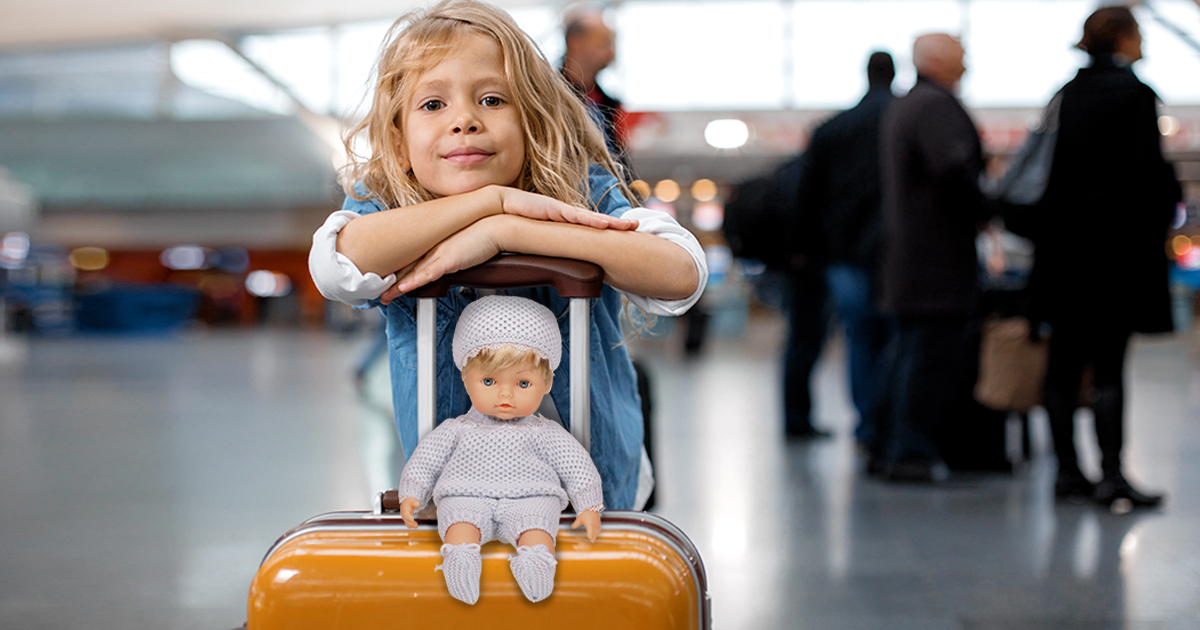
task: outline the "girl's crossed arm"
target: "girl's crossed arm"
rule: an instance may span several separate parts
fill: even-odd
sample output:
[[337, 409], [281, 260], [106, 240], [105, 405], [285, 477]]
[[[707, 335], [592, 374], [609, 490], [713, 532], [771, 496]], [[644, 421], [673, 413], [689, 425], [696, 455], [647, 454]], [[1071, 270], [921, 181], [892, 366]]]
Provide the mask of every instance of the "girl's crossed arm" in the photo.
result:
[[[571, 206], [548, 197], [501, 186], [488, 186], [472, 192], [363, 216], [347, 224], [337, 235], [337, 251], [353, 261], [362, 273], [373, 273], [384, 276], [410, 266], [442, 241], [486, 217], [507, 213], [543, 221], [572, 223], [597, 229], [631, 230], [637, 227], [636, 221], [625, 220]], [[471, 265], [467, 264], [443, 273], [448, 273]], [[494, 253], [471, 264], [488, 259]]]
[[429, 253], [399, 277], [397, 285], [382, 296], [385, 301], [412, 290], [446, 274], [481, 263], [500, 252], [511, 252], [578, 259], [598, 264], [605, 272], [605, 282], [626, 293], [671, 301], [687, 299], [697, 291], [701, 279], [697, 263], [688, 250], [668, 240], [646, 233], [628, 230], [599, 230], [572, 223], [531, 219], [524, 216], [499, 215], [485, 218], [454, 234], [434, 247]]

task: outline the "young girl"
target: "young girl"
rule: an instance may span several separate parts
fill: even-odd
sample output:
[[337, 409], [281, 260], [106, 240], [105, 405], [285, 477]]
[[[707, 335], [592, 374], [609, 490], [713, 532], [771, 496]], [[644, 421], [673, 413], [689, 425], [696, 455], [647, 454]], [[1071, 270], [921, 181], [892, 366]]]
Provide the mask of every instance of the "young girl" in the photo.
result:
[[[403, 294], [445, 274], [479, 264], [503, 251], [581, 259], [600, 265], [607, 284], [591, 311], [591, 455], [599, 470], [608, 508], [634, 509], [643, 505], [652, 484], [643, 448], [642, 421], [635, 374], [620, 333], [621, 294], [647, 313], [681, 315], [698, 300], [708, 277], [702, 251], [695, 238], [664, 213], [630, 206], [632, 197], [587, 110], [536, 47], [503, 10], [471, 0], [448, 0], [400, 18], [390, 31], [376, 69], [375, 96], [367, 117], [347, 134], [346, 145], [351, 163], [342, 174], [347, 200], [314, 235], [309, 268], [323, 295], [352, 305], [376, 305], [386, 314], [396, 424], [406, 455], [411, 456], [417, 442], [415, 301]], [[471, 405], [450, 355], [448, 337], [463, 309], [477, 297], [467, 289], [438, 300], [437, 419], [464, 415]], [[507, 291], [547, 305], [566, 329], [569, 302], [547, 288]], [[570, 424], [568, 387], [553, 389], [549, 411]], [[350, 146], [362, 131], [370, 142], [371, 156], [360, 159]], [[559, 382], [569, 383], [569, 360], [555, 371]]]
[[584, 527], [593, 543], [600, 532], [603, 503], [600, 475], [582, 445], [559, 424], [535, 414], [543, 395], [552, 390], [553, 372], [561, 360], [562, 342], [557, 319], [546, 307], [524, 298], [496, 295], [483, 297], [465, 308], [453, 335], [453, 356], [472, 403], [468, 414], [445, 421], [422, 440], [406, 464], [399, 485], [402, 516], [410, 529], [418, 526], [412, 513], [431, 500], [438, 506], [438, 529], [443, 541], [441, 569], [451, 596], [470, 605], [478, 600], [482, 562], [480, 545], [495, 539], [516, 547], [517, 555], [510, 557], [510, 568], [523, 594], [533, 603], [547, 598], [553, 590], [556, 562], [554, 551], [560, 515], [570, 501], [578, 515], [572, 527]]

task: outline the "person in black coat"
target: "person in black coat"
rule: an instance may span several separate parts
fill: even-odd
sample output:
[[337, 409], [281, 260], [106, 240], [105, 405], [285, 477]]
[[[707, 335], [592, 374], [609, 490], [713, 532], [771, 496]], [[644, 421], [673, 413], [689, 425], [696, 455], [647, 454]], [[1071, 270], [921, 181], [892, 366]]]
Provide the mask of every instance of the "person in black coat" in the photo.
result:
[[[886, 338], [886, 328], [875, 304], [878, 294], [874, 273], [878, 258], [878, 244], [881, 220], [880, 161], [880, 132], [883, 115], [894, 100], [891, 87], [895, 74], [893, 58], [887, 52], [877, 51], [869, 56], [867, 65], [868, 91], [857, 105], [832, 117], [814, 131], [802, 163], [797, 194], [798, 211], [806, 217], [804, 227], [815, 236], [810, 256], [822, 275], [828, 297], [844, 329], [852, 400], [860, 418], [854, 435], [860, 444], [867, 445], [874, 439], [873, 415], [881, 351]], [[818, 349], [824, 335], [819, 333], [815, 335]], [[823, 333], [824, 318], [817, 320]]]
[[[1136, 77], [1128, 65], [1141, 58], [1141, 38], [1136, 21], [1128, 7], [1102, 7], [1085, 20], [1080, 48], [1089, 54], [1091, 63], [1062, 88], [1058, 134], [1048, 186], [1032, 220], [1036, 252], [1029, 285], [1034, 317], [1052, 325], [1044, 403], [1049, 416], [1058, 464], [1056, 496], [1066, 498], [1090, 497], [1103, 504], [1127, 498], [1136, 506], [1156, 506], [1163, 498], [1134, 489], [1122, 474], [1124, 386], [1123, 367], [1129, 340], [1133, 332], [1156, 333], [1172, 331], [1168, 278], [1169, 262], [1163, 250], [1174, 209], [1182, 194], [1173, 169], [1162, 154], [1155, 93]], [[1074, 412], [1080, 404], [1081, 381], [1088, 367], [1092, 376], [1089, 405], [1094, 412], [1096, 436], [1102, 455], [1103, 479], [1095, 486], [1079, 470], [1074, 443]]]
[[913, 88], [890, 106], [884, 119], [881, 149], [884, 235], [880, 277], [882, 310], [892, 318], [894, 329], [887, 376], [890, 405], [889, 423], [880, 418], [882, 470], [889, 479], [924, 481], [935, 480], [945, 465], [934, 442], [935, 434], [952, 422], [959, 400], [971, 398], [971, 324], [978, 286], [978, 269], [975, 242], [978, 227], [988, 214], [978, 183], [983, 167], [981, 143], [975, 126], [953, 92], [965, 70], [962, 47], [957, 39], [944, 33], [920, 36], [914, 44], [913, 59], [919, 76]]

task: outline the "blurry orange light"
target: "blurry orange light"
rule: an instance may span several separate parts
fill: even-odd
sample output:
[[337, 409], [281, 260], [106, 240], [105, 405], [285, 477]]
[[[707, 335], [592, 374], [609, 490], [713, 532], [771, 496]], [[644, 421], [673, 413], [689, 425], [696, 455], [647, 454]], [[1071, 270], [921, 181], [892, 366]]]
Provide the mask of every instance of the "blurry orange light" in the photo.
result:
[[68, 259], [71, 265], [80, 270], [87, 271], [92, 271], [101, 270], [108, 266], [109, 262], [109, 253], [105, 249], [98, 247], [79, 247], [70, 252]]
[[630, 183], [630, 188], [643, 200], [648, 199], [651, 194], [651, 189], [648, 183], [639, 179]]
[[671, 203], [678, 199], [681, 191], [678, 183], [670, 179], [666, 179], [658, 182], [654, 189], [654, 196], [660, 200], [667, 203]]
[[1185, 256], [1194, 246], [1191, 238], [1180, 234], [1172, 239], [1172, 250], [1177, 257]]
[[692, 184], [691, 191], [692, 197], [698, 201], [705, 202], [710, 201], [716, 197], [717, 193], [717, 185], [711, 179], [699, 179]]

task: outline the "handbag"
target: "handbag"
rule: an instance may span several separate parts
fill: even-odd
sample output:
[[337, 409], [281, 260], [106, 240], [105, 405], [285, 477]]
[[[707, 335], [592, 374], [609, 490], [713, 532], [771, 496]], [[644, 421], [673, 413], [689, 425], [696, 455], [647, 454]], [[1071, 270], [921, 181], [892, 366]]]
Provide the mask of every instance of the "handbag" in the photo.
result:
[[1048, 356], [1048, 338], [1037, 337], [1032, 333], [1030, 321], [1024, 317], [990, 317], [983, 323], [980, 357], [979, 374], [974, 393], [976, 400], [985, 406], [998, 410], [1023, 413], [1040, 404]]
[[1012, 206], [1032, 206], [1037, 204], [1045, 193], [1052, 165], [1059, 124], [1059, 117], [1062, 95], [1061, 90], [1053, 96], [1045, 109], [1039, 126], [1031, 131], [1023, 144], [1014, 155], [1007, 170], [1004, 174], [988, 193], [993, 200]]

